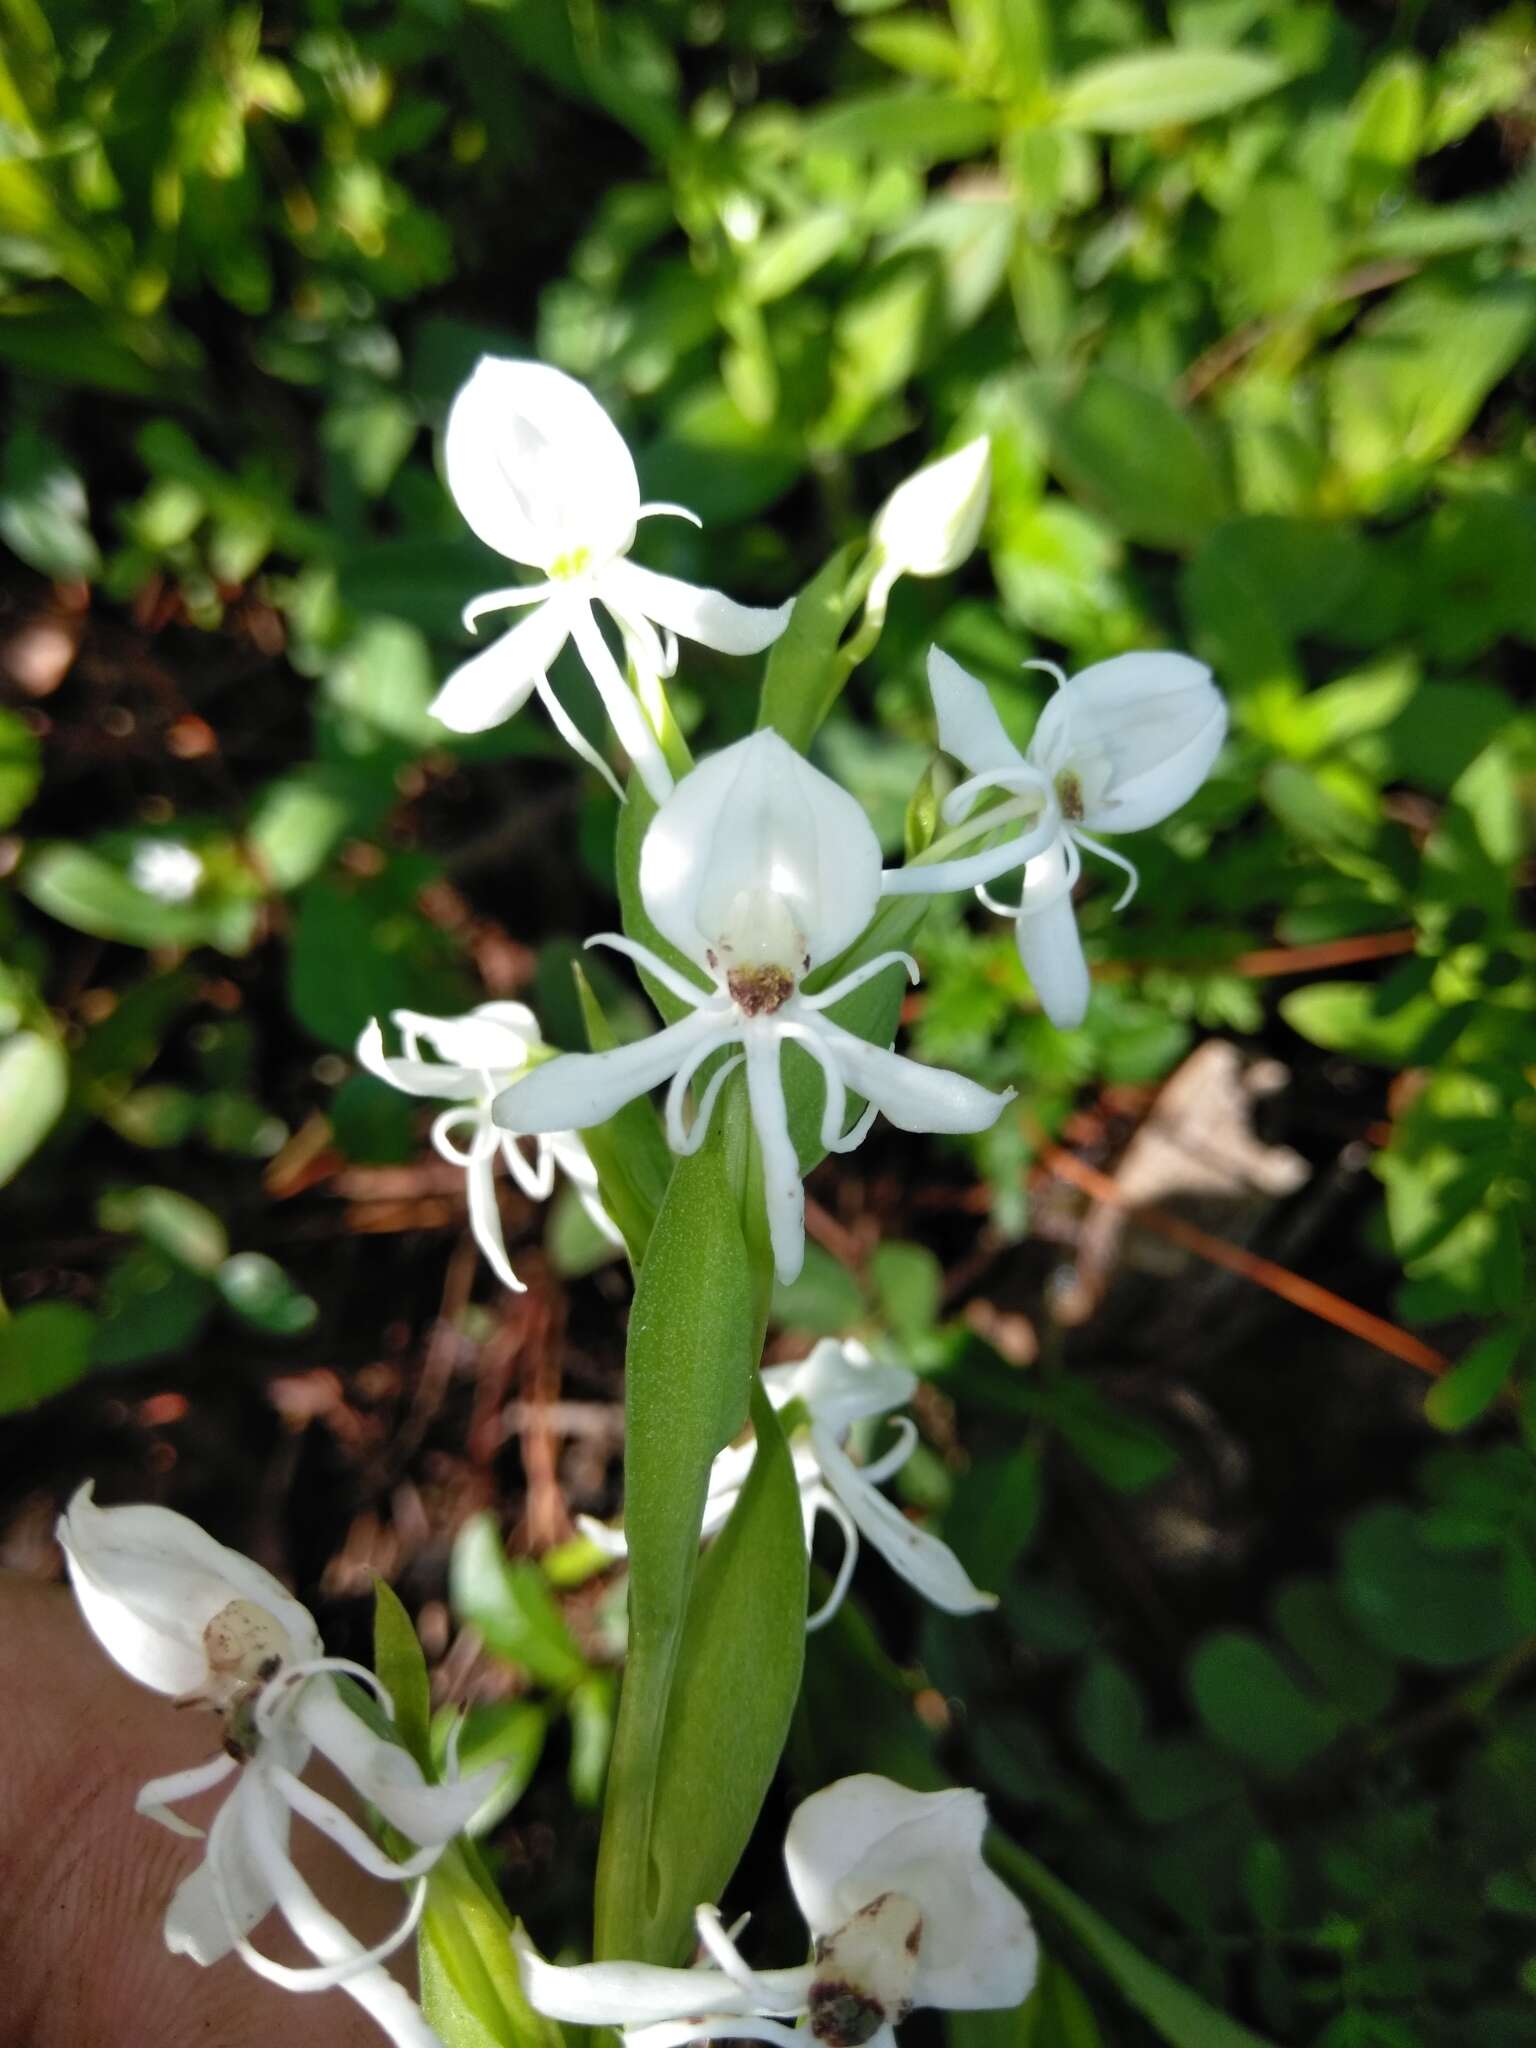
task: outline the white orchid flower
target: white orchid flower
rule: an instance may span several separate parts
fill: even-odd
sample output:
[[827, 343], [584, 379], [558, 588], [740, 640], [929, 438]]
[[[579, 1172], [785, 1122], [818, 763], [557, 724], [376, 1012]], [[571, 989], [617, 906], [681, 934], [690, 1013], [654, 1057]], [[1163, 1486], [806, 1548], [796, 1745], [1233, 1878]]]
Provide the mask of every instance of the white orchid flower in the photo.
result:
[[[948, 1613], [967, 1614], [995, 1608], [996, 1596], [976, 1589], [958, 1558], [946, 1545], [911, 1522], [876, 1490], [904, 1464], [917, 1444], [917, 1429], [906, 1416], [896, 1419], [897, 1443], [874, 1462], [860, 1467], [848, 1455], [842, 1443], [854, 1423], [907, 1406], [917, 1390], [916, 1376], [904, 1368], [875, 1361], [860, 1343], [825, 1339], [804, 1360], [764, 1368], [760, 1377], [775, 1411], [796, 1410], [789, 1420], [791, 1453], [800, 1494], [807, 1549], [811, 1547], [817, 1515], [826, 1514], [840, 1527], [844, 1541], [843, 1554], [831, 1593], [806, 1624], [813, 1631], [831, 1620], [845, 1597], [856, 1564], [861, 1534], [924, 1598]], [[733, 1510], [755, 1458], [754, 1441], [724, 1449], [711, 1466], [700, 1538], [717, 1534]], [[622, 1557], [628, 1551], [623, 1532], [588, 1517], [577, 1517], [583, 1532], [611, 1557]]]
[[871, 544], [879, 559], [867, 604], [872, 615], [883, 618], [891, 587], [902, 575], [931, 578], [950, 574], [968, 558], [976, 545], [987, 509], [990, 486], [990, 439], [983, 434], [953, 453], [921, 468], [895, 489], [877, 515], [871, 527]]
[[[1020, 955], [1047, 1016], [1061, 1029], [1078, 1026], [1086, 1013], [1090, 984], [1070, 897], [1086, 849], [1124, 869], [1129, 879], [1115, 908], [1129, 904], [1139, 880], [1133, 863], [1091, 834], [1141, 830], [1161, 822], [1191, 798], [1209, 773], [1226, 733], [1227, 709], [1207, 667], [1182, 653], [1132, 653], [1093, 665], [1069, 681], [1056, 665], [1037, 661], [1059, 684], [1023, 753], [1008, 736], [985, 687], [936, 646], [927, 662], [942, 747], [972, 771], [942, 807], [946, 822], [958, 823], [982, 795], [1001, 791], [1007, 800], [972, 815], [962, 836], [987, 836], [1008, 825], [1023, 828], [991, 850], [930, 863], [918, 861], [884, 876], [885, 893], [935, 893], [972, 886], [988, 908], [1015, 918]], [[1013, 869], [1023, 869], [1022, 899], [1016, 907], [995, 902], [985, 885]]]
[[697, 1909], [697, 1931], [713, 1966], [681, 1970], [623, 1961], [559, 1968], [542, 1959], [524, 1936], [516, 1938], [524, 1986], [535, 2009], [564, 2022], [620, 2028], [629, 2048], [675, 2048], [695, 2040], [747, 2039], [803, 2048], [807, 2033], [826, 2048], [894, 2048], [894, 2028], [915, 2007], [964, 2010], [1015, 2008], [1029, 1995], [1038, 1971], [1038, 1946], [1028, 1913], [982, 1859], [986, 1803], [973, 1789], [918, 1794], [870, 1773], [837, 1781], [801, 1804], [791, 1819], [783, 1847], [790, 1885], [812, 1938], [814, 1960], [796, 1968], [757, 1971], [747, 1965], [712, 1905]]
[[[367, 1071], [406, 1094], [449, 1101], [453, 1105], [433, 1121], [430, 1141], [441, 1158], [465, 1170], [471, 1232], [501, 1282], [514, 1291], [525, 1291], [508, 1261], [495, 1187], [495, 1162], [499, 1153], [519, 1188], [532, 1200], [543, 1201], [552, 1193], [557, 1167], [570, 1179], [589, 1217], [606, 1237], [618, 1245], [623, 1240], [600, 1202], [595, 1168], [574, 1129], [541, 1134], [531, 1162], [514, 1138], [500, 1134], [491, 1120], [494, 1097], [525, 1071], [544, 1046], [537, 1021], [527, 1007], [514, 1002], [489, 1002], [458, 1018], [441, 1018], [403, 1009], [391, 1013], [406, 1049], [404, 1057], [387, 1055], [381, 1024], [373, 1019], [358, 1039], [356, 1057]], [[423, 1042], [437, 1057], [423, 1058]]]
[[695, 516], [671, 504], [642, 504], [634, 461], [621, 435], [591, 393], [579, 382], [547, 365], [485, 356], [455, 399], [446, 425], [445, 462], [449, 489], [471, 530], [498, 554], [541, 571], [543, 581], [487, 592], [465, 608], [466, 627], [495, 611], [528, 606], [528, 617], [449, 676], [430, 709], [455, 732], [480, 732], [512, 716], [537, 691], [566, 741], [610, 780], [614, 779], [549, 690], [547, 670], [568, 639], [573, 639], [622, 744], [654, 800], [663, 801], [673, 784], [655, 731], [605, 639], [593, 608], [599, 602], [610, 616], [638, 673], [655, 684], [673, 671], [676, 635], [738, 656], [761, 652], [783, 631], [791, 607], [755, 609], [628, 561], [639, 519], [656, 515]]
[[[883, 953], [812, 996], [802, 993], [802, 980], [858, 939], [875, 911], [880, 887], [879, 844], [859, 804], [770, 730], [762, 730], [714, 755], [689, 773], [655, 815], [642, 844], [638, 883], [646, 912], [661, 934], [708, 977], [703, 987], [630, 938], [602, 933], [587, 942], [611, 947], [641, 964], [693, 1013], [645, 1040], [596, 1054], [565, 1055], [537, 1068], [496, 1099], [494, 1117], [501, 1129], [523, 1135], [600, 1125], [635, 1097], [667, 1080], [666, 1131], [674, 1152], [688, 1154], [703, 1142], [721, 1086], [744, 1059], [750, 1110], [761, 1147], [769, 1228], [778, 1277], [791, 1281], [804, 1263], [804, 1198], [800, 1166], [789, 1128], [779, 1060], [786, 1043], [798, 1046], [821, 1066], [826, 1088], [820, 1139], [828, 1150], [849, 1151], [861, 1142], [878, 1110], [908, 1132], [973, 1132], [990, 1126], [1010, 1098], [867, 1042], [833, 1022], [826, 1011], [850, 992], [898, 961], [916, 980], [916, 965], [904, 952]], [[740, 1050], [711, 1076], [690, 1128], [683, 1114], [688, 1088], [707, 1060], [731, 1046]], [[870, 1105], [852, 1129], [843, 1130], [850, 1088]]]
[[[335, 1680], [345, 1674], [371, 1689], [393, 1711], [372, 1673], [344, 1659], [327, 1658], [312, 1616], [259, 1564], [221, 1545], [180, 1514], [155, 1506], [96, 1507], [89, 1481], [78, 1490], [57, 1526], [73, 1588], [87, 1624], [113, 1660], [139, 1683], [185, 1705], [205, 1705], [223, 1719], [223, 1746], [209, 1762], [144, 1785], [135, 1810], [190, 1838], [203, 1833], [170, 1810], [233, 1777], [238, 1781], [210, 1824], [204, 1861], [176, 1888], [163, 1928], [168, 1949], [208, 1966], [234, 1950], [261, 1976], [295, 1992], [345, 1988], [400, 2048], [437, 2048], [437, 2036], [382, 1964], [412, 1936], [425, 1903], [425, 1874], [491, 1791], [494, 1770], [460, 1782], [430, 1785], [406, 1749], [375, 1733], [347, 1704]], [[288, 1837], [294, 1816], [316, 1827], [371, 1876], [412, 1886], [411, 1906], [390, 1937], [366, 1948], [320, 1903], [291, 1860]], [[315, 1750], [420, 1851], [399, 1863], [386, 1856], [357, 1823], [301, 1779]], [[315, 1962], [312, 1968], [278, 1964], [254, 1947], [251, 1934], [275, 1907]]]

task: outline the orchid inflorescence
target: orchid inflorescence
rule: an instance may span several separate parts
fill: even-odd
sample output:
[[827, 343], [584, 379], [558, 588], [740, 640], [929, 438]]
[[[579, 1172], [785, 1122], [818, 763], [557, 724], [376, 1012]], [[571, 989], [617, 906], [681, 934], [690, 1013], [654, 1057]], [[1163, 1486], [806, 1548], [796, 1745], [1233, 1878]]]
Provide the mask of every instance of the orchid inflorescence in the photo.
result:
[[[967, 772], [936, 809], [945, 832], [890, 869], [863, 808], [769, 722], [693, 765], [665, 698], [681, 637], [738, 657], [769, 648], [791, 618], [647, 570], [629, 558], [642, 519], [687, 509], [642, 502], [636, 465], [616, 426], [582, 385], [546, 365], [484, 358], [453, 404], [445, 436], [448, 487], [478, 538], [541, 579], [488, 592], [467, 607], [466, 626], [508, 609], [525, 616], [448, 676], [432, 707], [448, 729], [481, 732], [539, 696], [560, 733], [624, 797], [619, 780], [550, 686], [549, 667], [571, 642], [632, 765], [636, 859], [624, 930], [589, 938], [638, 967], [665, 1021], [649, 1035], [578, 1054], [549, 1047], [525, 1005], [496, 999], [454, 1018], [400, 1008], [362, 1032], [358, 1062], [393, 1089], [442, 1104], [429, 1130], [434, 1150], [464, 1173], [472, 1236], [501, 1284], [519, 1292], [497, 1196], [498, 1164], [531, 1201], [548, 1197], [563, 1174], [599, 1232], [639, 1256], [611, 1219], [602, 1182], [621, 1112], [665, 1087], [659, 1130], [677, 1161], [695, 1159], [725, 1118], [748, 1147], [766, 1316], [767, 1279], [793, 1282], [805, 1260], [805, 1171], [821, 1154], [857, 1148], [879, 1114], [909, 1133], [985, 1132], [1015, 1096], [895, 1052], [896, 989], [918, 979], [900, 899], [967, 891], [1015, 920], [1018, 948], [1042, 1009], [1062, 1029], [1084, 1021], [1091, 984], [1071, 902], [1085, 851], [1137, 874], [1099, 835], [1139, 831], [1172, 815], [1208, 776], [1227, 732], [1224, 703], [1204, 665], [1180, 653], [1123, 652], [1057, 684], [1026, 745], [1012, 737], [986, 687], [937, 646], [927, 665], [940, 747]], [[488, 1777], [432, 1779], [393, 1734], [389, 1695], [366, 1668], [325, 1655], [313, 1617], [267, 1572], [160, 1507], [96, 1508], [87, 1484], [61, 1519], [60, 1538], [83, 1614], [111, 1656], [137, 1681], [222, 1719], [222, 1745], [202, 1766], [144, 1786], [138, 1810], [188, 1835], [173, 1806], [235, 1780], [165, 1918], [168, 1946], [205, 1964], [230, 1952], [292, 1990], [346, 1989], [403, 2048], [425, 2048], [438, 2037], [383, 1963], [414, 1932], [445, 1852], [488, 1798]], [[1036, 1979], [1036, 1942], [1026, 1911], [981, 1859], [985, 1806], [974, 1791], [913, 1792], [866, 1773], [837, 1781], [796, 1809], [784, 1843], [788, 1879], [810, 1934], [811, 1960], [765, 1971], [748, 1964], [710, 1899], [695, 1914], [702, 1962], [688, 1970], [623, 1955], [563, 1968], [515, 1936], [524, 1993], [536, 2012], [656, 2048], [719, 2038], [891, 2048], [893, 2027], [916, 2005], [958, 2010], [1020, 2004]], [[720, 1538], [758, 1482], [765, 1435], [781, 1435], [786, 1508], [797, 1502], [807, 1553], [822, 1515], [840, 1528], [844, 1549], [832, 1585], [805, 1623], [820, 1628], [845, 1600], [862, 1538], [929, 1602], [957, 1616], [995, 1607], [953, 1551], [879, 1492], [916, 1447], [916, 1374], [859, 1343], [826, 1341], [801, 1360], [762, 1368], [751, 1434], [724, 1422], [693, 1466], [701, 1542]], [[987, 510], [989, 448], [983, 436], [921, 469], [890, 496], [845, 591], [844, 626], [861, 603], [863, 620], [830, 656], [835, 688], [878, 637], [896, 580], [950, 574], [976, 545]], [[364, 1873], [408, 1888], [410, 1905], [388, 1940], [366, 1947], [320, 1904], [289, 1854], [295, 1817], [330, 1837]], [[303, 1776], [318, 1751], [409, 1849], [388, 1853]], [[252, 1937], [274, 1908], [314, 1959], [304, 1970], [270, 1960]], [[797, 1647], [805, 1563], [790, 1519], [785, 1556]], [[582, 1518], [587, 1537], [608, 1558], [630, 1554], [627, 1531]], [[138, 881], [162, 894], [191, 887], [158, 853]], [[989, 886], [1018, 873], [1019, 902], [997, 903]]]

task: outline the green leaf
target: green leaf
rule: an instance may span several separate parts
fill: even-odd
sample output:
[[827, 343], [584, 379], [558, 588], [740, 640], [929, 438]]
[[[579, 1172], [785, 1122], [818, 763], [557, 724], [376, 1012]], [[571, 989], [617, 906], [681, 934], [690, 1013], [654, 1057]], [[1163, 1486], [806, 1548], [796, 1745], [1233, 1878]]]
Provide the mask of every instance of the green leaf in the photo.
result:
[[752, 1415], [758, 1445], [750, 1473], [730, 1518], [699, 1565], [677, 1662], [657, 1778], [651, 1854], [660, 1889], [648, 1938], [649, 1953], [681, 1962], [691, 1945], [694, 1906], [720, 1896], [746, 1845], [783, 1750], [799, 1688], [804, 1649], [808, 1570], [800, 1497], [789, 1449], [759, 1380], [753, 1382]]
[[742, 1427], [760, 1338], [754, 1278], [717, 1129], [702, 1149], [676, 1165], [639, 1274], [631, 1313], [626, 1371], [625, 1524], [629, 1550], [630, 1653], [621, 1696], [598, 1873], [595, 1946], [599, 1956], [672, 1961], [651, 1948], [650, 1907], [654, 1883], [650, 1848], [659, 1729], [664, 1728], [695, 1568], [709, 1470], [715, 1456]]
[[97, 1219], [102, 1229], [122, 1233], [133, 1233], [190, 1273], [209, 1280], [228, 1257], [228, 1239], [223, 1223], [208, 1208], [176, 1190], [153, 1184], [110, 1191], [97, 1203]]
[[1227, 493], [1203, 441], [1188, 419], [1163, 396], [1110, 370], [1096, 369], [1076, 380], [1046, 373], [1029, 380], [1025, 397], [1048, 433], [1052, 463], [1072, 491], [1077, 492], [1128, 538], [1161, 548], [1180, 549], [1197, 544], [1227, 512]]
[[8, 436], [0, 462], [0, 537], [18, 557], [47, 577], [62, 581], [90, 581], [100, 573], [101, 557], [88, 523], [88, 507], [84, 484], [57, 446], [34, 429], [24, 428]]
[[437, 872], [425, 861], [402, 855], [371, 877], [321, 877], [300, 891], [288, 962], [290, 1003], [302, 1027], [321, 1040], [351, 1052], [362, 1029], [374, 1016], [385, 1018], [394, 1008], [414, 1008], [437, 1014], [457, 1014], [468, 1007], [468, 993], [447, 936], [421, 916], [416, 896]]
[[804, 148], [911, 161], [928, 164], [969, 157], [985, 150], [999, 133], [1002, 109], [962, 97], [891, 89], [846, 99], [806, 121], [802, 140]]
[[137, 1364], [149, 1359], [188, 1352], [211, 1313], [217, 1298], [209, 1282], [149, 1244], [138, 1244], [109, 1270], [102, 1292], [92, 1348], [92, 1364], [113, 1367]]
[[1341, 1554], [1341, 1589], [1347, 1605], [1369, 1640], [1390, 1655], [1436, 1667], [1451, 1668], [1490, 1658], [1511, 1647], [1524, 1631], [1506, 1600], [1501, 1556], [1493, 1551], [1448, 1551], [1426, 1542], [1415, 1514], [1402, 1504], [1383, 1503], [1360, 1514], [1345, 1531]]
[[1481, 1417], [1499, 1396], [1509, 1380], [1520, 1350], [1523, 1333], [1517, 1327], [1495, 1333], [1483, 1339], [1447, 1374], [1430, 1389], [1424, 1401], [1425, 1415], [1436, 1427], [1449, 1432], [1460, 1430]]
[[1281, 313], [1316, 292], [1329, 278], [1339, 263], [1339, 244], [1329, 206], [1314, 186], [1298, 178], [1276, 176], [1258, 180], [1223, 222], [1217, 240], [1217, 255], [1236, 285], [1237, 312], [1246, 316]]
[[560, 2025], [535, 2012], [525, 1998], [511, 1940], [513, 1926], [498, 1890], [472, 1844], [461, 1839], [450, 1845], [430, 1874], [418, 1948], [421, 1976], [421, 2002], [425, 2017], [446, 2048], [566, 2048]]
[[63, 1301], [28, 1305], [0, 1324], [0, 1413], [10, 1413], [31, 1407], [77, 1382], [91, 1368], [95, 1320], [86, 1309]]
[[399, 619], [379, 617], [367, 620], [326, 670], [319, 701], [333, 722], [338, 740], [345, 753], [363, 757], [384, 746], [420, 751], [445, 742], [445, 729], [427, 712], [438, 683], [428, 643], [419, 629]]
[[1445, 1011], [1427, 990], [1392, 1008], [1383, 1005], [1379, 984], [1336, 981], [1294, 990], [1280, 1000], [1280, 1012], [1292, 1030], [1316, 1045], [1395, 1070], [1414, 1063], [1429, 1032], [1445, 1025]]
[[1536, 282], [1511, 275], [1470, 289], [1428, 281], [1395, 294], [1361, 331], [1327, 359], [1327, 386], [1333, 452], [1341, 469], [1372, 505], [1458, 445], [1493, 388], [1524, 355], [1536, 330]]
[[495, 1656], [527, 1670], [538, 1683], [556, 1691], [565, 1691], [587, 1678], [589, 1666], [570, 1637], [558, 1605], [538, 1566], [530, 1559], [508, 1560], [494, 1516], [484, 1511], [465, 1524], [455, 1542], [450, 1563], [449, 1590], [453, 1612], [462, 1621], [475, 1628]]
[[787, 627], [771, 647], [766, 664], [757, 725], [777, 731], [792, 746], [804, 753], [835, 701], [847, 675], [838, 673], [836, 658], [839, 642], [858, 600], [851, 594], [850, 578], [858, 550], [853, 543], [837, 552], [797, 597]]
[[200, 944], [208, 935], [209, 911], [193, 901], [166, 902], [136, 887], [120, 867], [86, 846], [56, 841], [30, 849], [20, 877], [20, 889], [36, 907], [72, 928], [92, 936], [147, 947]]
[[0, 829], [9, 826], [30, 804], [41, 782], [42, 771], [40, 746], [35, 733], [18, 712], [0, 706]]
[[1091, 1657], [1083, 1667], [1075, 1695], [1073, 1715], [1078, 1738], [1086, 1752], [1103, 1770], [1120, 1776], [1135, 1759], [1145, 1732], [1145, 1705], [1140, 1688], [1117, 1660], [1102, 1652]]
[[869, 1273], [881, 1314], [897, 1338], [911, 1342], [929, 1335], [939, 1317], [944, 1273], [937, 1257], [923, 1245], [892, 1241], [877, 1246], [870, 1258]]
[[848, 214], [838, 206], [813, 211], [760, 237], [744, 255], [740, 285], [750, 303], [762, 305], [789, 295], [850, 243], [852, 229]]
[[46, 1137], [62, 1113], [68, 1094], [70, 1063], [56, 1039], [33, 1030], [21, 1030], [0, 1043], [0, 1186], [11, 1180]]
[[1368, 1642], [1331, 1583], [1313, 1577], [1289, 1580], [1277, 1592], [1272, 1608], [1274, 1625], [1295, 1657], [1304, 1664], [1333, 1705], [1348, 1721], [1364, 1725], [1382, 1716], [1391, 1705], [1398, 1686], [1395, 1665]]
[[1007, 1839], [994, 1834], [988, 1847], [996, 1869], [1031, 1903], [1043, 1908], [1094, 1959], [1127, 2001], [1172, 2048], [1270, 2048], [1263, 2039], [1227, 2017], [1140, 1952], [1116, 1928], [1034, 1858]]
[[1341, 1730], [1339, 1720], [1330, 1708], [1303, 1690], [1271, 1650], [1259, 1637], [1233, 1630], [1208, 1635], [1197, 1648], [1189, 1666], [1189, 1687], [1197, 1711], [1214, 1738], [1260, 1769], [1279, 1775], [1296, 1771], [1328, 1747]]
[[1273, 59], [1238, 50], [1169, 48], [1147, 50], [1094, 63], [1073, 73], [1060, 88], [1054, 118], [1063, 126], [1099, 133], [1134, 133], [1207, 119], [1230, 111], [1278, 88], [1286, 80], [1286, 69]]
[[959, 79], [965, 68], [965, 52], [953, 33], [935, 18], [914, 11], [887, 15], [853, 29], [853, 39], [877, 60], [915, 77], [941, 81]]
[[242, 1252], [225, 1259], [212, 1277], [226, 1305], [247, 1322], [269, 1335], [283, 1337], [298, 1335], [312, 1327], [320, 1314], [315, 1300], [298, 1288], [279, 1264], [264, 1253]]
[[375, 1577], [374, 1670], [394, 1706], [394, 1728], [400, 1740], [424, 1771], [431, 1775], [432, 1759], [430, 1685], [425, 1658], [414, 1625], [397, 1595], [382, 1577]]

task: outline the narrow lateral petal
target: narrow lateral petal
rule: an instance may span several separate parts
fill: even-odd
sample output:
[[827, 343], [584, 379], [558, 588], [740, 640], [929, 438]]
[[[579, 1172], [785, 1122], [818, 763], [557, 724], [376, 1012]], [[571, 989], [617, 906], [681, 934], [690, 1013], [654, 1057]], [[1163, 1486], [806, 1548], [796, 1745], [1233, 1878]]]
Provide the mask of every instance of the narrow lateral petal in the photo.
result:
[[612, 564], [604, 573], [600, 597], [611, 587], [618, 611], [636, 613], [690, 641], [733, 655], [754, 655], [769, 646], [785, 629], [793, 606], [789, 602], [779, 607], [749, 607], [724, 595], [642, 567], [627, 559]]
[[550, 571], [584, 549], [595, 567], [629, 546], [639, 513], [639, 483], [627, 445], [599, 403], [581, 383], [555, 368], [538, 363], [486, 355], [455, 398], [446, 427], [444, 455], [448, 485], [463, 518], [483, 541], [505, 557]]
[[995, 1093], [964, 1077], [916, 1061], [870, 1044], [824, 1018], [818, 1024], [852, 1089], [861, 1094], [899, 1128], [912, 1132], [976, 1132], [990, 1128], [1015, 1092]]
[[924, 1598], [947, 1613], [961, 1615], [987, 1611], [997, 1606], [997, 1596], [977, 1589], [950, 1547], [909, 1521], [900, 1510], [871, 1484], [841, 1449], [830, 1429], [813, 1423], [812, 1442], [826, 1481], [853, 1519], [864, 1539]]
[[450, 674], [429, 706], [430, 713], [451, 731], [471, 734], [495, 727], [520, 710], [566, 641], [570, 629], [568, 608], [562, 601], [551, 599], [540, 605], [482, 651], [470, 657]]
[[596, 1128], [626, 1103], [668, 1079], [700, 1040], [718, 1031], [724, 1017], [721, 1005], [712, 1005], [643, 1040], [595, 1054], [564, 1054], [542, 1065], [496, 1097], [493, 1107], [493, 1120], [502, 1129], [522, 1135]]
[[939, 743], [945, 751], [963, 762], [973, 774], [1022, 765], [1025, 757], [1008, 736], [985, 685], [962, 668], [960, 664], [936, 645], [929, 649], [927, 672], [938, 724]]

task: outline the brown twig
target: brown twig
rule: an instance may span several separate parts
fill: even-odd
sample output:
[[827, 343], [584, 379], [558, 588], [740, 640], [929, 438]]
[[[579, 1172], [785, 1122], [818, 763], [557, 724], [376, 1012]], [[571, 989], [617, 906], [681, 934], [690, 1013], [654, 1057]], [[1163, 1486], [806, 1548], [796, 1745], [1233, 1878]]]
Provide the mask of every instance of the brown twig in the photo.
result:
[[1099, 1201], [1124, 1211], [1129, 1221], [1258, 1286], [1426, 1374], [1436, 1378], [1450, 1369], [1452, 1361], [1408, 1332], [1267, 1258], [1213, 1235], [1155, 1205], [1134, 1205], [1113, 1178], [1047, 1140], [1040, 1146], [1040, 1167]]
[[[1244, 324], [1211, 346], [1187, 369], [1175, 395], [1181, 404], [1191, 404], [1240, 363], [1285, 322], [1278, 318], [1264, 318]], [[1383, 260], [1361, 266], [1337, 279], [1320, 300], [1319, 308], [1343, 304], [1414, 276], [1421, 267], [1418, 261]]]

